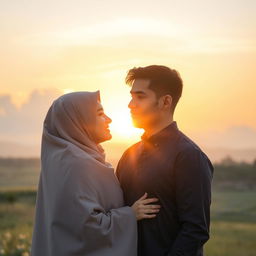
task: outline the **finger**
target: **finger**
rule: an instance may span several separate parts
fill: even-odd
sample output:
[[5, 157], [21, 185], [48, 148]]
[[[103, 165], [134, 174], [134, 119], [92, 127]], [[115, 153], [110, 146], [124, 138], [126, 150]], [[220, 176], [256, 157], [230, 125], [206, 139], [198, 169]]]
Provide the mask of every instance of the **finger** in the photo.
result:
[[146, 191], [145, 194], [141, 197], [137, 200], [145, 200], [147, 197], [148, 195]]
[[141, 210], [141, 213], [145, 214], [156, 213], [157, 213], [161, 210], [159, 209], [145, 209]]
[[144, 205], [147, 204], [159, 201], [159, 199], [157, 198], [151, 198], [147, 199], [142, 200], [141, 204], [142, 202]]
[[160, 209], [141, 209], [139, 212], [142, 214], [148, 214], [155, 213], [159, 213], [160, 211]]
[[141, 217], [144, 219], [149, 219], [154, 218], [158, 215], [154, 214], [145, 214]]
[[161, 207], [161, 205], [153, 205], [149, 204], [151, 205], [145, 205], [143, 204], [139, 206], [141, 207], [139, 208], [144, 209], [160, 209]]

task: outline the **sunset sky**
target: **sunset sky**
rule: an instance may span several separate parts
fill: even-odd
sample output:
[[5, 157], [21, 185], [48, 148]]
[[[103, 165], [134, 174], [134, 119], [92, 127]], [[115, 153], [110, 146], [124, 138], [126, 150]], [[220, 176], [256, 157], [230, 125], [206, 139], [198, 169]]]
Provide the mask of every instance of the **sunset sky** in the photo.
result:
[[[184, 92], [175, 115], [175, 119], [182, 130], [197, 139], [202, 143], [217, 145], [249, 148], [256, 147], [256, 0], [231, 0], [213, 1], [205, 0], [187, 1], [183, 0], [165, 1], [84, 1], [50, 1], [0, 0], [0, 31], [1, 35], [0, 60], [0, 140], [36, 144], [40, 139], [42, 120], [52, 100], [62, 93], [73, 91], [87, 90], [91, 91], [100, 90], [103, 106], [113, 120], [112, 128], [114, 141], [137, 141], [141, 132], [132, 128], [127, 106], [130, 97], [128, 88], [123, 81], [129, 68], [154, 64], [166, 65], [179, 71], [184, 82]], [[224, 139], [227, 145], [221, 145]]]

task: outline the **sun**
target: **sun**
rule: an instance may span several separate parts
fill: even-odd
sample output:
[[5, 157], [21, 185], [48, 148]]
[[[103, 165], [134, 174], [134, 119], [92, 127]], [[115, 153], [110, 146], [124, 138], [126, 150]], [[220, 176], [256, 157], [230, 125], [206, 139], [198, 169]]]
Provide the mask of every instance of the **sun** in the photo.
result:
[[111, 118], [112, 118], [112, 124], [111, 122], [110, 127], [113, 137], [113, 139], [116, 140], [128, 141], [136, 139], [140, 137], [143, 131], [142, 130], [134, 127], [131, 120], [130, 115], [114, 114], [113, 114]]

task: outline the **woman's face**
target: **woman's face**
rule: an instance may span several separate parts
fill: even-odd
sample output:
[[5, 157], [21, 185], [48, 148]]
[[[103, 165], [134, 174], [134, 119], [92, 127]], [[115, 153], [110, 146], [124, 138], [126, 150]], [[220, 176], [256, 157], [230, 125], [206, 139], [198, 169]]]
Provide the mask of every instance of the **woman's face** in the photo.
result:
[[92, 132], [92, 135], [96, 143], [98, 144], [107, 140], [109, 140], [113, 137], [112, 136], [109, 129], [109, 125], [112, 121], [104, 112], [104, 110], [100, 102], [98, 102], [97, 105], [96, 121], [96, 125]]

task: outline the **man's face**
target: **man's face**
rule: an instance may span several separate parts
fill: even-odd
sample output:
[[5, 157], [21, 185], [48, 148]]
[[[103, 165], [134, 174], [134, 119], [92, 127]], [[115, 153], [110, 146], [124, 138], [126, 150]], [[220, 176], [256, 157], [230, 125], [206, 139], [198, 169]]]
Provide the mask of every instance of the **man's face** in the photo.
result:
[[156, 95], [154, 91], [150, 89], [148, 89], [149, 83], [150, 85], [150, 80], [140, 79], [135, 79], [133, 83], [132, 88], [130, 92], [132, 98], [128, 106], [130, 109], [131, 114], [133, 122], [135, 127], [146, 129], [152, 127], [159, 120], [161, 111], [158, 105], [158, 101]]

